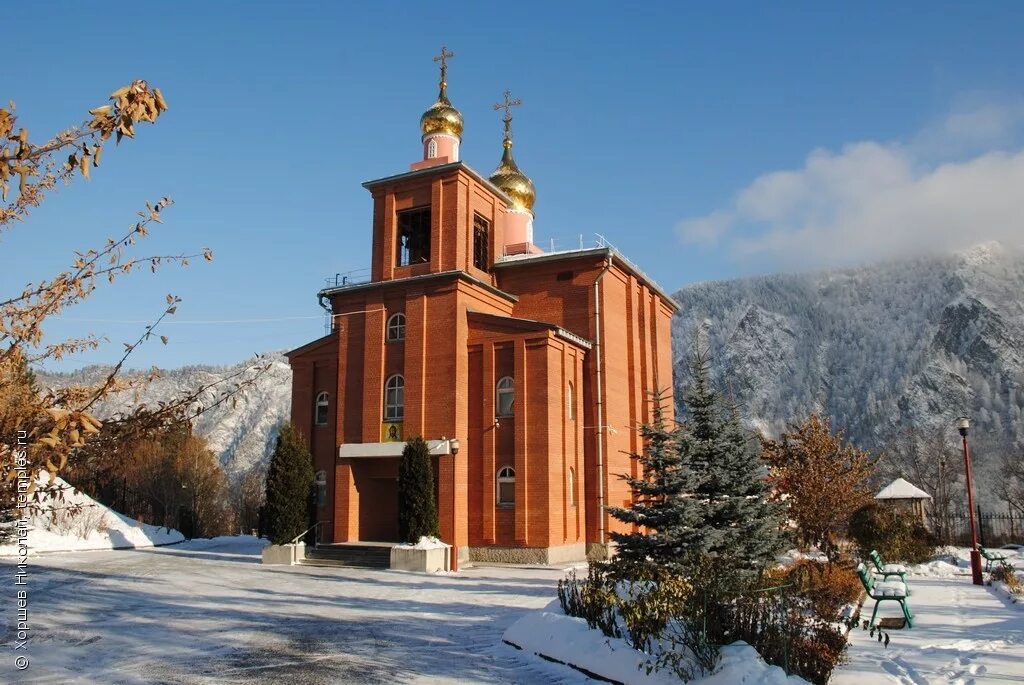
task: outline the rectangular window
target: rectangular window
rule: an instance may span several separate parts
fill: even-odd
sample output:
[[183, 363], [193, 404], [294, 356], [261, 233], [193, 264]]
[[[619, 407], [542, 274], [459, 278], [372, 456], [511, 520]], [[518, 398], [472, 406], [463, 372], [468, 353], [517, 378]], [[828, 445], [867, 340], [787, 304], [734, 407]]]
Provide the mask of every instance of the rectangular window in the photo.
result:
[[489, 222], [478, 214], [474, 214], [473, 241], [473, 263], [476, 268], [486, 271], [489, 270]]
[[430, 262], [430, 253], [431, 212], [429, 207], [401, 211], [397, 216], [396, 265], [402, 266]]
[[509, 506], [514, 504], [515, 496], [515, 485], [514, 481], [509, 482], [498, 482], [498, 504], [501, 505]]

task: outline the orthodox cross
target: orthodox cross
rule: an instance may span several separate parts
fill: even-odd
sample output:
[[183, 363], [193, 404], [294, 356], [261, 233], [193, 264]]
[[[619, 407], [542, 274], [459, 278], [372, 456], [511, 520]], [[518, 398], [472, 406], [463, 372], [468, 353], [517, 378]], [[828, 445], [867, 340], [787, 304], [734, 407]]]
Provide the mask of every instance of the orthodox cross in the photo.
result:
[[433, 57], [433, 62], [440, 62], [441, 76], [441, 81], [442, 85], [446, 81], [447, 59], [454, 57], [455, 53], [447, 49], [447, 46], [442, 46], [440, 54]]
[[512, 117], [510, 111], [512, 107], [523, 105], [522, 100], [518, 98], [512, 99], [510, 90], [504, 91], [504, 102], [494, 104], [492, 108], [496, 111], [502, 109], [506, 110], [503, 118], [505, 135], [505, 139], [511, 139], [511, 125]]

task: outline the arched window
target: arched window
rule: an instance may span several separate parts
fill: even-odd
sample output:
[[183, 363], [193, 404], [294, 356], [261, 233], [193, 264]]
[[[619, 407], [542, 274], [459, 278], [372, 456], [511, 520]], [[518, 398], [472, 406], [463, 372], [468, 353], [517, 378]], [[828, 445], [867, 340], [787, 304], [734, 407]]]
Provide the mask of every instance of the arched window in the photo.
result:
[[387, 379], [385, 387], [384, 416], [385, 421], [401, 421], [404, 416], [404, 378], [400, 375], [394, 375]]
[[437, 157], [437, 144], [436, 139], [432, 139], [428, 142], [427, 153], [427, 158], [432, 159]]
[[569, 420], [574, 421], [576, 420], [576, 410], [575, 401], [574, 386], [572, 382], [569, 382], [567, 386], [567, 408]]
[[328, 421], [328, 414], [329, 396], [327, 392], [321, 392], [316, 396], [315, 405], [315, 424], [319, 426], [327, 425]]
[[405, 317], [403, 313], [395, 313], [388, 318], [386, 328], [387, 334], [386, 338], [388, 342], [404, 341], [405, 337]]
[[499, 469], [497, 473], [497, 504], [509, 506], [514, 504], [515, 500], [515, 473], [513, 467], [505, 466]]
[[513, 416], [513, 411], [515, 396], [514, 381], [512, 377], [507, 376], [500, 379], [496, 386], [496, 416], [501, 417], [509, 417]]
[[575, 473], [574, 469], [570, 467], [567, 474], [567, 487], [568, 503], [570, 507], [575, 507], [577, 503], [576, 496], [576, 490]]

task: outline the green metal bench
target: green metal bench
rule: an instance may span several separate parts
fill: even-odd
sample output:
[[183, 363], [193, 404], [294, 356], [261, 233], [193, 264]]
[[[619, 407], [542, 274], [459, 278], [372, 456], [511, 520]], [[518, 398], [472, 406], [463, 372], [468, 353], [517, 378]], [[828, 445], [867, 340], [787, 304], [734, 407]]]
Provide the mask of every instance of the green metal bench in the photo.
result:
[[883, 576], [883, 580], [888, 580], [889, 577], [894, 576], [898, 577], [906, 586], [908, 597], [912, 592], [906, 577], [907, 570], [905, 566], [898, 564], [884, 564], [877, 550], [871, 550], [869, 557], [877, 573]]
[[986, 561], [985, 572], [991, 572], [992, 564], [1009, 563], [1011, 559], [1009, 555], [997, 553], [997, 552], [979, 546], [979, 551]]
[[908, 628], [913, 628], [913, 616], [906, 602], [907, 594], [907, 587], [903, 582], [889, 581], [877, 582], [864, 563], [860, 563], [857, 568], [857, 573], [868, 596], [876, 601], [870, 622], [870, 626], [876, 626], [875, 621], [880, 603], [884, 601], [895, 601], [899, 603], [903, 613]]

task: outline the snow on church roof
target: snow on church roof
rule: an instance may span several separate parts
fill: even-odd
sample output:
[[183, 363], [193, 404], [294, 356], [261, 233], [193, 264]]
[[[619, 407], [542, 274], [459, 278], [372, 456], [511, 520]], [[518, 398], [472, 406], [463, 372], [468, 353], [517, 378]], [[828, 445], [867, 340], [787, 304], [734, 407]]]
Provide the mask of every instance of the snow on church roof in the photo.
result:
[[923, 498], [932, 499], [931, 495], [913, 485], [902, 478], [898, 478], [874, 495], [876, 499], [921, 499]]

